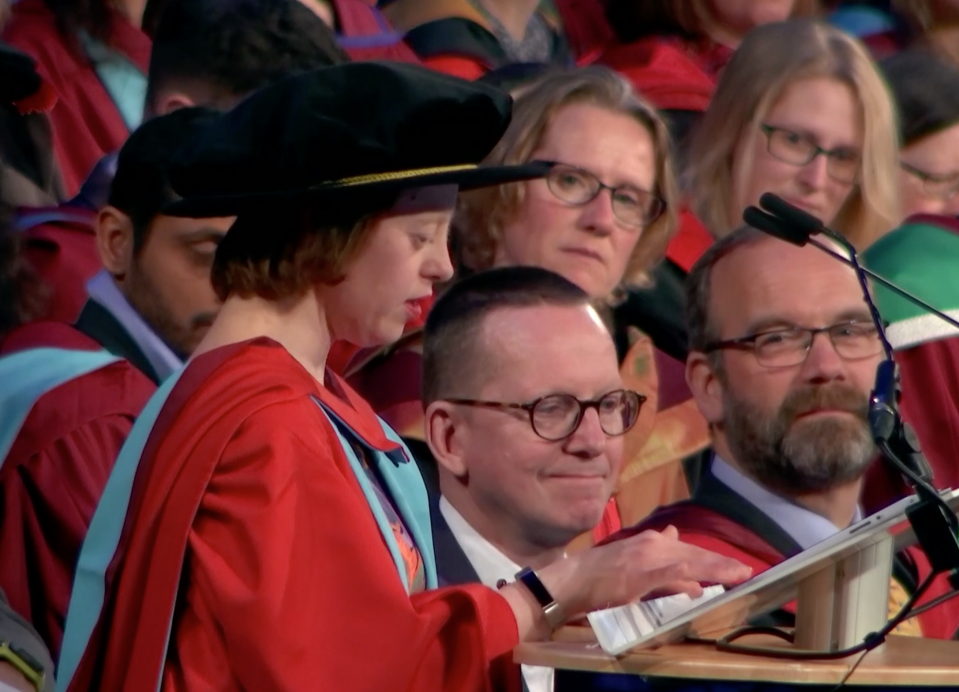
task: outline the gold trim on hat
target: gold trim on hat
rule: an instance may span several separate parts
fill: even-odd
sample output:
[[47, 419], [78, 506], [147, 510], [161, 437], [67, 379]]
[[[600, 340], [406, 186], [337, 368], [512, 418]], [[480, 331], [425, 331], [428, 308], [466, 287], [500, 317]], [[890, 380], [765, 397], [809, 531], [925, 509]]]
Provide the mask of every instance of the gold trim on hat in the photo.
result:
[[314, 188], [333, 187], [344, 187], [406, 179], [437, 174], [474, 170], [479, 167], [474, 164], [465, 164], [449, 166], [417, 169], [365, 175], [351, 177], [332, 182], [319, 185]]

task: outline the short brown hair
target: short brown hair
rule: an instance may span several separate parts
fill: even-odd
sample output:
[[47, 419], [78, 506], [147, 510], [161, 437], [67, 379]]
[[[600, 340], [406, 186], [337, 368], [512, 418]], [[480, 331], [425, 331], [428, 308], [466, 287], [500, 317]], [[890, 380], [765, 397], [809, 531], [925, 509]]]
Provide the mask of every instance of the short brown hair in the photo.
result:
[[244, 297], [256, 296], [273, 301], [304, 295], [316, 284], [335, 284], [344, 279], [348, 267], [364, 247], [375, 225], [376, 213], [341, 214], [339, 219], [329, 221], [327, 212], [322, 220], [318, 219], [318, 209], [304, 206], [276, 216], [249, 215], [239, 216], [217, 249], [212, 269], [211, 280], [218, 298], [222, 301], [232, 294]]
[[[654, 146], [656, 177], [654, 191], [666, 204], [666, 211], [644, 230], [627, 264], [622, 284], [645, 284], [648, 271], [663, 258], [667, 244], [678, 226], [678, 189], [671, 159], [669, 135], [665, 124], [652, 105], [636, 93], [629, 82], [608, 68], [593, 66], [588, 68], [548, 74], [523, 90], [514, 103], [513, 116], [509, 129], [484, 162], [493, 165], [527, 163], [540, 144], [555, 114], [567, 105], [584, 103], [631, 116], [648, 130]], [[474, 272], [492, 268], [506, 221], [521, 205], [525, 189], [522, 184], [513, 183], [461, 194], [454, 223], [460, 263]]]

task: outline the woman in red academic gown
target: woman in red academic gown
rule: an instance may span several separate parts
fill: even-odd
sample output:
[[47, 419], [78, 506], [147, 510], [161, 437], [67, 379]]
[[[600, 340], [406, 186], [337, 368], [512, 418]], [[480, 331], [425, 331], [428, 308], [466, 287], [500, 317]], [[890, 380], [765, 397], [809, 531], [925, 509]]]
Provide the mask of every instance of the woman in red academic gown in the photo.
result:
[[[397, 339], [417, 309], [415, 302], [451, 274], [446, 238], [457, 189], [541, 175], [546, 166], [476, 168], [509, 124], [510, 98], [498, 92], [405, 64], [355, 63], [308, 73], [262, 90], [216, 122], [183, 156], [184, 168], [172, 174], [173, 187], [185, 197], [168, 212], [206, 217], [230, 208], [239, 218], [218, 249], [212, 277], [224, 307], [193, 359], [147, 406], [114, 470], [81, 555], [59, 668], [59, 687], [102, 690], [313, 690], [450, 690], [505, 689], [520, 682], [507, 654], [521, 640], [545, 635], [550, 625], [608, 602], [621, 603], [663, 586], [697, 593], [699, 580], [739, 581], [749, 573], [739, 563], [678, 542], [674, 531], [654, 532], [547, 566], [536, 577], [566, 615], [549, 614], [523, 581], [494, 591], [478, 585], [433, 591], [436, 581], [425, 489], [416, 467], [397, 437], [346, 384], [326, 370], [327, 354], [335, 338], [366, 346]], [[78, 668], [87, 632], [95, 634]]]

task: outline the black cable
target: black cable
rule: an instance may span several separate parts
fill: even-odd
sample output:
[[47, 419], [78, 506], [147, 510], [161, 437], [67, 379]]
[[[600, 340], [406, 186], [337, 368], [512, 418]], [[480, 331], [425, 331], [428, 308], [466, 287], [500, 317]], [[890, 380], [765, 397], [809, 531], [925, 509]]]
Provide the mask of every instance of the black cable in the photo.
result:
[[916, 603], [928, 589], [938, 574], [932, 571], [921, 583], [896, 615], [886, 623], [884, 627], [877, 632], [868, 634], [862, 642], [851, 647], [834, 651], [800, 651], [767, 647], [738, 645], [732, 642], [744, 637], [763, 634], [775, 636], [790, 642], [794, 641], [792, 633], [773, 627], [757, 627], [749, 626], [740, 628], [717, 640], [687, 638], [688, 642], [713, 644], [717, 650], [748, 655], [757, 655], [783, 659], [800, 660], [831, 660], [848, 657], [857, 653], [870, 651], [885, 641], [888, 634], [909, 617]]
[[959, 590], [953, 590], [936, 598], [920, 607], [913, 610], [907, 619], [912, 619], [936, 607], [941, 604], [959, 596]]
[[870, 650], [867, 650], [862, 652], [862, 653], [853, 665], [851, 666], [842, 679], [830, 692], [837, 692], [843, 688], [864, 659], [868, 654]]
[[886, 458], [894, 464], [901, 473], [909, 478], [921, 499], [929, 499], [944, 509], [944, 517], [954, 534], [959, 534], [959, 519], [939, 493], [926, 481], [907, 465], [902, 462], [886, 440], [877, 441], [877, 448]]

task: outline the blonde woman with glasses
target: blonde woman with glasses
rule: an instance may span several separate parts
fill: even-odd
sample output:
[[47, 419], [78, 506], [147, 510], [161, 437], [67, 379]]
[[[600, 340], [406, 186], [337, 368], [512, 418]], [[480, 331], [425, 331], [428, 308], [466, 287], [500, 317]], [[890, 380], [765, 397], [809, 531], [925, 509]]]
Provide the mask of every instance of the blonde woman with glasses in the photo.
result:
[[710, 106], [692, 142], [685, 179], [693, 209], [716, 237], [725, 236], [742, 223], [742, 211], [748, 206], [756, 204], [763, 193], [772, 192], [830, 224], [863, 249], [894, 226], [899, 218], [897, 130], [893, 104], [884, 82], [862, 44], [842, 32], [815, 20], [795, 20], [761, 26], [746, 37], [724, 72]]

